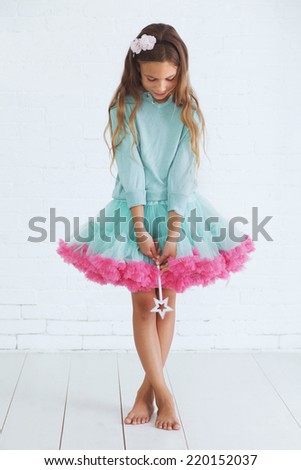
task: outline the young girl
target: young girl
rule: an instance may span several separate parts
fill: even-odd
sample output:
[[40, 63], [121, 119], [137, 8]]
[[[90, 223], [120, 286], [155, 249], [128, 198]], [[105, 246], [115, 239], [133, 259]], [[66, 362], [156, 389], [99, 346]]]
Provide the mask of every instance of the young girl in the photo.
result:
[[[73, 236], [69, 243], [59, 239], [58, 254], [68, 263], [72, 264], [90, 280], [99, 283], [126, 287], [131, 293], [133, 308], [133, 331], [136, 348], [145, 372], [145, 378], [139, 389], [132, 409], [124, 420], [125, 424], [140, 424], [148, 422], [154, 410], [154, 398], [158, 409], [156, 423], [157, 428], [168, 430], [180, 430], [180, 423], [176, 415], [172, 395], [166, 384], [163, 372], [174, 334], [176, 293], [181, 293], [191, 286], [206, 286], [220, 278], [228, 279], [231, 272], [240, 271], [249, 258], [248, 253], [254, 250], [254, 245], [249, 236], [241, 233], [231, 234], [226, 230], [229, 224], [204, 197], [197, 192], [196, 169], [199, 165], [199, 142], [200, 129], [204, 134], [204, 119], [188, 77], [188, 54], [186, 46], [174, 28], [169, 25], [160, 23], [147, 25], [132, 42], [127, 54], [121, 82], [109, 107], [109, 121], [105, 131], [110, 127], [113, 153], [112, 165], [116, 158], [118, 173], [111, 201], [99, 213], [97, 219], [80, 226], [80, 237]], [[153, 311], [154, 299], [159, 299], [159, 275], [161, 279], [163, 298], [168, 300], [169, 309], [165, 316]]]

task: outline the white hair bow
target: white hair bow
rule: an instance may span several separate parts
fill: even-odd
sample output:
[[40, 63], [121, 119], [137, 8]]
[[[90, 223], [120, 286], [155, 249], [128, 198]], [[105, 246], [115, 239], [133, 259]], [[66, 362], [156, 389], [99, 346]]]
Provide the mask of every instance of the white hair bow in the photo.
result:
[[143, 50], [149, 50], [153, 49], [156, 42], [156, 37], [151, 35], [143, 34], [140, 38], [135, 38], [131, 43], [131, 47], [130, 45], [132, 52], [138, 54]]

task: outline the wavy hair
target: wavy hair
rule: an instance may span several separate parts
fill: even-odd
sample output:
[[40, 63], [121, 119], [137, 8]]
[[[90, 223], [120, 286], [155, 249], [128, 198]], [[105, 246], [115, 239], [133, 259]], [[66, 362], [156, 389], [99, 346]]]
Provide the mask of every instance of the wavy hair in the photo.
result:
[[[175, 29], [170, 25], [162, 23], [153, 23], [143, 28], [137, 37], [140, 38], [143, 34], [152, 35], [156, 37], [155, 47], [151, 50], [142, 50], [138, 55], [134, 55], [130, 47], [125, 59], [124, 68], [120, 83], [109, 105], [108, 112], [109, 117], [103, 135], [112, 157], [110, 171], [115, 159], [115, 149], [122, 141], [126, 134], [125, 117], [125, 112], [126, 96], [131, 95], [134, 99], [135, 103], [127, 124], [133, 137], [132, 149], [134, 144], [138, 144], [139, 137], [137, 135], [134, 123], [136, 114], [141, 103], [141, 92], [146, 91], [141, 83], [140, 68], [140, 62], [169, 62], [178, 67], [177, 70], [177, 83], [173, 92], [172, 101], [182, 108], [180, 116], [183, 123], [189, 128], [190, 134], [190, 141], [192, 150], [195, 155], [197, 169], [200, 165], [200, 152], [199, 145], [200, 129], [198, 124], [193, 117], [192, 113], [195, 109], [201, 123], [201, 131], [203, 139], [203, 148], [206, 155], [205, 146], [205, 121], [199, 105], [198, 100], [189, 80], [188, 67], [189, 60], [187, 47]], [[117, 126], [113, 134], [110, 116], [110, 110], [117, 105]], [[111, 143], [112, 147], [109, 147], [105, 134], [110, 127]], [[117, 143], [116, 141], [121, 131], [123, 132], [120, 141]]]

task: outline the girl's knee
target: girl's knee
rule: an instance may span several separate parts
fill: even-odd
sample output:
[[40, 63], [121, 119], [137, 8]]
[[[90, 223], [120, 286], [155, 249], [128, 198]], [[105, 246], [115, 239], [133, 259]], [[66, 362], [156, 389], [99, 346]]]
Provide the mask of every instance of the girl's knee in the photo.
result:
[[132, 292], [132, 297], [133, 309], [134, 313], [146, 319], [151, 318], [154, 316], [154, 312], [150, 312], [150, 311], [155, 305], [154, 298], [156, 298], [156, 294], [155, 289], [153, 289], [149, 291], [141, 291], [133, 293]]
[[[133, 309], [134, 313], [144, 319], [149, 319], [156, 318], [156, 313], [150, 311], [155, 305], [155, 298], [159, 299], [159, 289], [155, 288], [148, 291], [140, 291], [132, 293], [132, 297]], [[168, 304], [171, 308], [175, 309], [176, 299], [176, 291], [172, 289], [166, 288], [162, 288], [162, 298], [164, 299], [168, 296]]]

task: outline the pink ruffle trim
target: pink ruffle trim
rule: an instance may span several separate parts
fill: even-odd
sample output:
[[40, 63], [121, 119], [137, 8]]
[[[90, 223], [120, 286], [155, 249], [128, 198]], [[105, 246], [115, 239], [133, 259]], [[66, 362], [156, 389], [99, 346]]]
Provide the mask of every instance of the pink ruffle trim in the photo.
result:
[[[204, 286], [213, 283], [218, 279], [228, 279], [231, 272], [236, 272], [243, 269], [245, 262], [249, 260], [248, 254], [256, 249], [249, 235], [246, 235], [246, 239], [234, 248], [227, 251], [220, 250], [219, 255], [212, 259], [200, 257], [198, 249], [194, 247], [192, 256], [177, 258], [169, 258], [168, 262], [169, 270], [161, 273], [162, 288], [170, 288], [174, 290], [178, 293], [183, 293], [188, 287], [200, 285]], [[108, 283], [118, 286], [125, 286], [130, 292], [147, 291], [158, 286], [158, 270], [155, 264], [149, 264], [142, 261], [120, 261], [97, 254], [87, 256], [88, 244], [83, 245], [81, 250], [74, 251], [75, 246], [70, 246], [62, 240], [59, 240], [59, 245], [57, 252], [64, 260], [65, 262], [73, 265], [80, 271], [84, 272], [87, 279], [103, 285]]]

